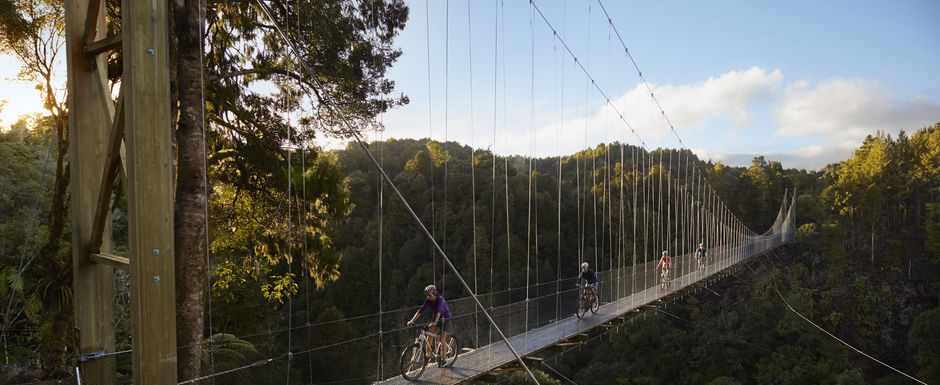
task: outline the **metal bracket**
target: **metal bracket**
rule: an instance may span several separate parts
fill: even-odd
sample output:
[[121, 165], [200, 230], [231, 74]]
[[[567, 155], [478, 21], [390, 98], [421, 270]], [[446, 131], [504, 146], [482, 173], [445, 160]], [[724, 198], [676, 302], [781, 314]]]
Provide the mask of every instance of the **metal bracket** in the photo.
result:
[[80, 354], [78, 357], [79, 362], [85, 362], [95, 360], [106, 356], [107, 354], [108, 353], [104, 350], [100, 351], [90, 353]]

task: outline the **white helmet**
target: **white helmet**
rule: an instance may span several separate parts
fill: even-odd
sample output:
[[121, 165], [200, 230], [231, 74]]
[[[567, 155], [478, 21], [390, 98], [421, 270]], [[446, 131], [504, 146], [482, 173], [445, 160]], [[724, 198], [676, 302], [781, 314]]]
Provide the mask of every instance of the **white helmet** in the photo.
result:
[[662, 255], [667, 255], [669, 254], [668, 251], [664, 250], [662, 253]]
[[584, 262], [581, 264], [581, 268], [584, 269], [589, 267], [589, 266], [588, 262]]

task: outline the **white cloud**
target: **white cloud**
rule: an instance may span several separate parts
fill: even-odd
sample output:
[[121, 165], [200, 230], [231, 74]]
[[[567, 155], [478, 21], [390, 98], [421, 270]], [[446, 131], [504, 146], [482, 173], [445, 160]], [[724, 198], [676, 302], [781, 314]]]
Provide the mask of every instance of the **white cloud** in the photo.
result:
[[[895, 134], [899, 129], [913, 130], [940, 120], [940, 104], [919, 95], [899, 103], [890, 91], [874, 80], [856, 80], [833, 79], [814, 84], [800, 80], [785, 85], [781, 71], [753, 67], [747, 70], [727, 72], [693, 84], [653, 86], [653, 90], [666, 113], [688, 146], [699, 147], [695, 152], [703, 160], [710, 159], [737, 166], [749, 166], [753, 157], [761, 155], [781, 162], [785, 168], [819, 169], [825, 165], [847, 159], [867, 135], [880, 129]], [[494, 107], [485, 101], [475, 109], [471, 132], [470, 111], [452, 107], [449, 112], [448, 139], [472, 145], [478, 149], [495, 148], [498, 153], [543, 156], [572, 153], [599, 143], [618, 140], [633, 144], [639, 142], [616, 115], [618, 111], [649, 147], [679, 147], [652, 98], [642, 82], [611, 100], [614, 110], [592, 90], [587, 103], [571, 103], [561, 106], [549, 95], [535, 100], [535, 105], [521, 104], [497, 107], [496, 129], [494, 134]], [[394, 111], [386, 115], [387, 137], [428, 137], [428, 108], [422, 105]], [[435, 110], [433, 114], [433, 138], [444, 140], [444, 112]]]
[[[747, 107], [756, 100], [768, 100], [773, 97], [775, 88], [782, 82], [782, 76], [779, 70], [770, 71], [757, 67], [742, 71], [731, 71], [695, 84], [678, 86], [668, 85], [654, 88], [654, 92], [672, 123], [687, 129], [701, 129], [712, 119], [730, 119], [737, 129], [747, 125], [754, 119]], [[631, 117], [642, 131], [640, 136], [658, 138], [668, 133], [669, 128], [664, 122], [659, 109], [652, 100], [645, 85], [639, 85], [614, 101], [615, 105], [639, 106], [639, 113]]]
[[[659, 144], [676, 147], [669, 127], [649, 93], [646, 85], [641, 83], [619, 96], [611, 99], [612, 109], [603, 99], [594, 99], [588, 114], [582, 105], [569, 106], [564, 113], [563, 129], [559, 132], [557, 105], [545, 104], [536, 106], [535, 114], [537, 139], [542, 144], [537, 144], [536, 154], [555, 154], [557, 146], [562, 153], [571, 153], [598, 143], [620, 140], [636, 144], [637, 140], [620, 119], [617, 113], [623, 114], [623, 118], [649, 147], [655, 147]], [[675, 86], [653, 86], [653, 91], [673, 125], [678, 129], [700, 131], [712, 120], [729, 120], [739, 129], [748, 125], [754, 118], [753, 113], [748, 110], [748, 106], [757, 100], [771, 100], [783, 77], [779, 70], [769, 71], [756, 67], [741, 71], [731, 71], [695, 84]], [[514, 113], [518, 115], [507, 126], [516, 128], [506, 130], [497, 138], [500, 145], [510, 147], [509, 152], [524, 154], [530, 152], [529, 105]]]
[[814, 87], [804, 80], [790, 84], [782, 94], [775, 115], [779, 128], [774, 135], [782, 137], [797, 137], [816, 134], [826, 135], [830, 142], [842, 146], [851, 145], [856, 146], [867, 135], [879, 130], [896, 132], [902, 129], [913, 130], [940, 120], [940, 104], [931, 101], [922, 96], [916, 96], [906, 101], [897, 101], [892, 92], [874, 80], [850, 79], [840, 79], [836, 78], [819, 83]]

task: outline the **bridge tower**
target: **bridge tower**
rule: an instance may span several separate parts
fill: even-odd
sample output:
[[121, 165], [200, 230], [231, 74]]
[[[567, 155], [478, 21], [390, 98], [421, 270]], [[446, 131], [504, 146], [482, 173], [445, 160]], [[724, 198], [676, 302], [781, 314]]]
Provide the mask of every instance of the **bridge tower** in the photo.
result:
[[[176, 356], [172, 154], [168, 54], [167, 0], [121, 1], [122, 33], [107, 37], [105, 2], [101, 0], [71, 0], [65, 2], [68, 81], [68, 108], [70, 148], [71, 218], [75, 319], [79, 342], [82, 382], [88, 384], [114, 384], [115, 378], [115, 339], [113, 327], [113, 268], [127, 269], [130, 276], [132, 339], [132, 361], [134, 384], [176, 384]], [[112, 255], [110, 227], [113, 184], [117, 177], [121, 178], [128, 205], [129, 252], [127, 257]], [[123, 66], [118, 103], [114, 104], [107, 76], [106, 52], [121, 49], [123, 54]]]

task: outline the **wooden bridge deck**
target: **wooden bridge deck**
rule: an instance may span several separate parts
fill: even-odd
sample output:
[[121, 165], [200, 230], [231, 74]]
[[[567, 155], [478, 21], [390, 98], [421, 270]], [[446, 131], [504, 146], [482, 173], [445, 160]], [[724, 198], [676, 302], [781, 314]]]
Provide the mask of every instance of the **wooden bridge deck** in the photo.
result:
[[[621, 316], [707, 278], [721, 270], [721, 266], [709, 266], [704, 273], [694, 271], [673, 280], [668, 288], [664, 290], [657, 285], [609, 303], [602, 304], [595, 315], [589, 313], [582, 319], [572, 316], [509, 338], [510, 342], [520, 355], [524, 357], [554, 346], [558, 343], [614, 320]], [[505, 343], [500, 341], [469, 352], [461, 353], [452, 367], [440, 368], [430, 362], [421, 377], [416, 381], [408, 381], [399, 375], [377, 383], [380, 384], [451, 384], [464, 382], [483, 375], [494, 369], [516, 361], [515, 357]]]

